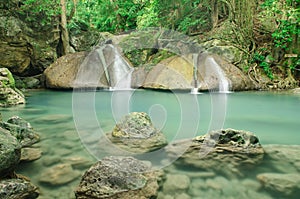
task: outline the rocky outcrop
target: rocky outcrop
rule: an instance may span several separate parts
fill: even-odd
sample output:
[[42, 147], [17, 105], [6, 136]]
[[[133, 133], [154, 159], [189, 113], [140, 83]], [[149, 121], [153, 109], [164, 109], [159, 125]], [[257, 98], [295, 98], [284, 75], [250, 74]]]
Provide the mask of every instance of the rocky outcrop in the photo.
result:
[[20, 160], [21, 152], [21, 146], [17, 139], [13, 136], [6, 130], [0, 127], [0, 175], [0, 179], [9, 175], [12, 173], [18, 164]]
[[185, 153], [174, 163], [181, 165], [190, 165], [194, 167], [204, 169], [208, 171], [214, 171], [229, 176], [235, 175], [240, 176], [244, 175], [243, 169], [251, 168], [262, 162], [264, 154], [264, 151], [259, 142], [258, 138], [250, 132], [231, 129], [224, 130], [220, 130], [211, 132], [203, 136], [199, 136], [190, 140], [181, 141], [169, 144], [166, 148], [166, 150], [171, 157], [176, 156], [186, 149]]
[[23, 94], [15, 87], [15, 81], [10, 71], [6, 68], [0, 68], [0, 106], [10, 106], [14, 105], [23, 104], [25, 103], [25, 98]]
[[0, 183], [0, 198], [3, 199], [34, 199], [38, 197], [39, 196], [39, 192], [37, 187], [31, 183], [25, 180], [21, 179], [7, 179], [5, 180], [1, 180]]
[[123, 117], [118, 123], [117, 123], [112, 132], [107, 134], [108, 139], [114, 144], [124, 150], [136, 153], [144, 153], [157, 150], [167, 145], [167, 141], [165, 136], [153, 126], [150, 117], [146, 113], [142, 112], [133, 112]]
[[[3, 42], [0, 42], [0, 53], [1, 55], [0, 66], [8, 68], [14, 74], [21, 76], [32, 76], [43, 72], [45, 68], [51, 64], [56, 56], [56, 48], [59, 42], [59, 33], [52, 28], [56, 26], [55, 25], [47, 27], [43, 26], [34, 27], [27, 24], [14, 15], [7, 12], [1, 12], [0, 17], [0, 40]], [[45, 29], [46, 30], [41, 30], [41, 27]]]
[[33, 199], [39, 196], [38, 188], [31, 183], [29, 181], [27, 177], [21, 178], [13, 172], [21, 160], [32, 161], [40, 157], [34, 156], [36, 157], [32, 157], [33, 154], [28, 153], [29, 148], [22, 149], [22, 147], [28, 146], [28, 147], [35, 143], [39, 140], [39, 136], [33, 131], [31, 125], [27, 122], [19, 117], [16, 116], [11, 118], [6, 122], [0, 121], [0, 186], [0, 198], [7, 199], [29, 199], [27, 198]]
[[147, 199], [156, 198], [158, 189], [159, 188], [158, 183], [161, 173], [157, 171], [149, 171], [150, 168], [148, 164], [138, 160], [131, 157], [107, 157], [94, 164], [91, 168], [87, 170], [83, 176], [79, 185], [75, 192], [76, 198], [79, 199], [88, 199], [92, 198], [99, 199], [103, 198], [112, 199], [126, 198], [137, 199]]
[[6, 121], [8, 122], [1, 121], [0, 124], [1, 127], [7, 129], [10, 133], [12, 135], [17, 138], [17, 139], [20, 143], [22, 147], [27, 147], [32, 145], [40, 140], [40, 139], [39, 135], [35, 132], [29, 122], [17, 116], [13, 116]]

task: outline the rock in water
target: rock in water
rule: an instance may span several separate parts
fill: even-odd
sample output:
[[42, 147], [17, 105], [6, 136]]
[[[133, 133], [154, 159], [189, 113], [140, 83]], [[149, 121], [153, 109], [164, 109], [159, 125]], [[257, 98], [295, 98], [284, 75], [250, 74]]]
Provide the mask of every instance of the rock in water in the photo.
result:
[[297, 198], [299, 197], [300, 189], [300, 175], [297, 173], [284, 174], [276, 173], [264, 173], [257, 175], [257, 178], [264, 187], [270, 191], [276, 192], [277, 196], [280, 194], [284, 196], [288, 196], [291, 198]]
[[243, 169], [248, 169], [263, 161], [264, 151], [259, 142], [258, 138], [254, 134], [250, 132], [231, 129], [228, 129], [215, 131], [203, 136], [199, 136], [193, 139], [173, 143], [167, 146], [166, 150], [170, 156], [176, 156], [186, 149], [184, 153], [174, 164], [186, 164], [194, 166], [194, 167], [225, 174], [230, 177], [233, 175], [243, 175]]
[[0, 198], [3, 199], [34, 199], [38, 197], [39, 195], [38, 188], [31, 183], [22, 179], [8, 179], [6, 180], [1, 180], [0, 183]]
[[0, 68], [0, 106], [10, 106], [20, 104], [24, 104], [25, 102], [25, 98], [23, 94], [15, 87], [15, 81], [10, 71], [6, 68]]
[[101, 160], [95, 164], [88, 170], [84, 174], [78, 187], [75, 192], [76, 198], [79, 199], [91, 199], [89, 198], [99, 199], [103, 198], [112, 199], [128, 198], [133, 199], [146, 199], [155, 198], [159, 187], [157, 182], [160, 172], [156, 171], [148, 172], [149, 166], [143, 162], [131, 157], [121, 157], [111, 156], [105, 158]]
[[40, 138], [38, 134], [34, 131], [29, 122], [17, 116], [13, 116], [6, 122], [0, 122], [0, 126], [10, 131], [11, 134], [18, 139], [22, 146], [23, 147], [31, 146], [32, 145], [40, 140]]
[[11, 135], [8, 131], [0, 127], [0, 178], [4, 177], [8, 175], [12, 172], [13, 172], [20, 160], [21, 150], [21, 146], [16, 138]]
[[155, 128], [152, 123], [150, 117], [146, 113], [142, 112], [133, 112], [124, 117], [114, 128], [112, 133], [107, 134], [108, 139], [119, 147], [128, 151], [138, 153], [143, 153], [156, 150], [161, 148], [167, 145], [167, 141], [164, 135]]

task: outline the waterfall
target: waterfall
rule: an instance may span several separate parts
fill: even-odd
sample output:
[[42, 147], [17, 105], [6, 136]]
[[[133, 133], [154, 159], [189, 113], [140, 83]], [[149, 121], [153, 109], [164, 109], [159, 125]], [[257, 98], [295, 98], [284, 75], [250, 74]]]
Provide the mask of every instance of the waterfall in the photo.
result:
[[110, 47], [112, 48], [114, 56], [111, 68], [109, 69], [111, 82], [110, 81], [110, 86], [112, 90], [123, 90], [130, 89], [131, 87], [131, 78], [133, 70], [133, 69], [129, 64], [122, 56], [119, 52], [113, 45], [109, 44]]
[[209, 56], [208, 56], [205, 61], [205, 66], [206, 70], [205, 71], [205, 81], [207, 81], [207, 78], [211, 78], [211, 75], [214, 79], [214, 80], [218, 81], [218, 92], [223, 93], [229, 93], [230, 85], [230, 84], [224, 73], [222, 69], [218, 64], [213, 57]]

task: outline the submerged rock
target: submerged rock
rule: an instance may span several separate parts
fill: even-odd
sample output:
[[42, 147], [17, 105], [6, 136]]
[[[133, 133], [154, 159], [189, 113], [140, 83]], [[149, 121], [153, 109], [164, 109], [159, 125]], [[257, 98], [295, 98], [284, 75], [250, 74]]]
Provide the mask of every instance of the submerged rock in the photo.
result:
[[74, 180], [80, 176], [80, 172], [77, 170], [73, 170], [72, 166], [69, 164], [65, 163], [63, 164], [59, 164], [47, 169], [41, 176], [40, 178], [40, 182], [52, 185], [61, 185], [66, 184]]
[[22, 179], [8, 179], [4, 180], [1, 180], [0, 183], [0, 198], [3, 199], [34, 199], [38, 197], [39, 196], [39, 192], [37, 187], [31, 183]]
[[258, 175], [257, 174], [257, 178], [260, 182], [265, 188], [278, 194], [278, 193], [287, 196], [294, 197], [299, 196], [300, 190], [300, 174], [296, 173], [285, 174], [275, 173], [263, 173]]
[[23, 94], [15, 87], [15, 81], [10, 71], [6, 68], [0, 68], [0, 106], [10, 106], [14, 105], [23, 104], [25, 103], [25, 98]]
[[118, 122], [111, 133], [107, 134], [107, 137], [115, 144], [119, 147], [128, 151], [138, 153], [143, 153], [156, 150], [161, 148], [167, 145], [167, 141], [164, 135], [160, 132], [154, 127], [150, 118], [146, 113], [142, 112], [132, 112], [124, 117], [119, 123]]
[[75, 192], [76, 198], [79, 199], [88, 199], [92, 198], [97, 199], [103, 198], [112, 199], [126, 198], [135, 199], [146, 199], [155, 198], [159, 187], [157, 182], [161, 173], [156, 171], [148, 171], [149, 166], [143, 162], [131, 157], [115, 157], [111, 156], [105, 158], [101, 160], [95, 164], [88, 170], [84, 174], [78, 187]]
[[40, 138], [38, 134], [34, 131], [30, 123], [23, 119], [18, 116], [14, 116], [10, 118], [9, 118], [7, 122], [5, 122], [1, 121], [0, 124], [1, 127], [6, 129], [11, 132], [9, 133], [11, 134], [18, 139], [22, 146], [23, 147], [31, 146], [32, 145], [40, 140]]
[[247, 169], [256, 165], [262, 161], [264, 155], [264, 151], [259, 142], [258, 138], [253, 133], [231, 129], [222, 130], [214, 131], [206, 135], [197, 137], [190, 140], [186, 140], [170, 144], [166, 148], [166, 150], [170, 156], [181, 154], [183, 150], [187, 148], [186, 152], [174, 163], [181, 165], [187, 164], [192, 166], [210, 171], [215, 171], [219, 173], [222, 173], [228, 176], [237, 175], [243, 175], [243, 169]]
[[25, 147], [27, 148], [22, 148], [21, 151], [21, 158], [20, 160], [24, 162], [28, 162], [33, 161], [39, 159], [42, 155], [42, 151], [38, 148], [29, 148]]
[[20, 160], [21, 150], [21, 146], [15, 137], [14, 137], [6, 130], [0, 127], [0, 178], [4, 177], [12, 173], [16, 167]]

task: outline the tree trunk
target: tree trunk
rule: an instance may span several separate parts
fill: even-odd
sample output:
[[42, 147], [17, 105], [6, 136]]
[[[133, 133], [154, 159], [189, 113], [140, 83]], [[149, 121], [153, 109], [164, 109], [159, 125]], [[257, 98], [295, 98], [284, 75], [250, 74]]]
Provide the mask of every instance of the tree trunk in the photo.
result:
[[61, 4], [61, 36], [63, 50], [62, 48], [62, 54], [65, 55], [69, 53], [70, 53], [69, 35], [68, 33], [67, 24], [66, 8], [66, 4], [65, 0], [60, 0]]

